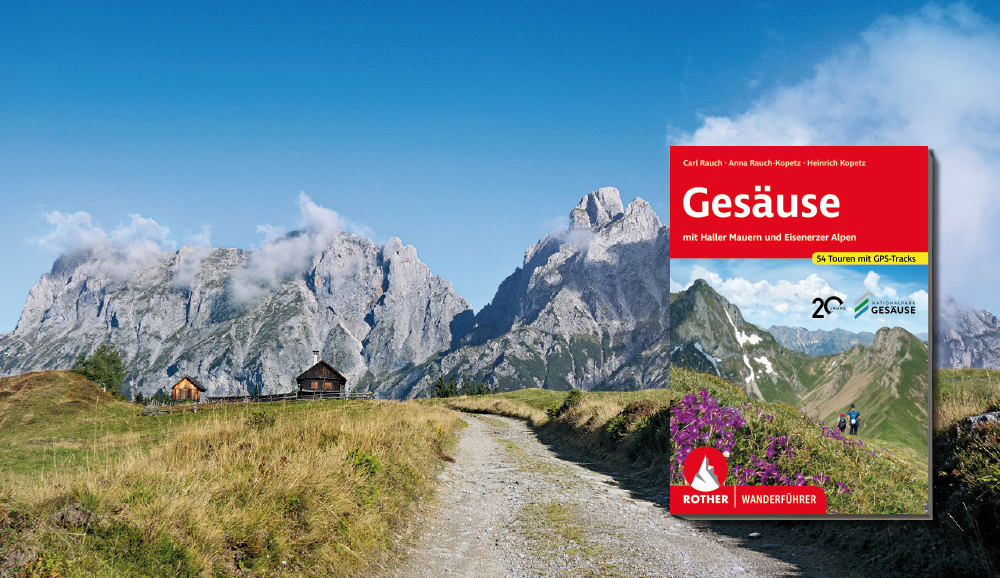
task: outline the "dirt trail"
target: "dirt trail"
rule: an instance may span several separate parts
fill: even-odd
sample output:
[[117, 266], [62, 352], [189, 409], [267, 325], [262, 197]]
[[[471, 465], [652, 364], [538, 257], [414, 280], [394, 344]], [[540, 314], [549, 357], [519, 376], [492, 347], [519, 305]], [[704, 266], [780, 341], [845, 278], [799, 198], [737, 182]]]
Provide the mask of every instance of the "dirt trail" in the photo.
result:
[[632, 498], [613, 478], [559, 459], [541, 443], [523, 422], [490, 416], [464, 415], [469, 427], [464, 430], [454, 456], [456, 461], [439, 476], [442, 483], [436, 504], [424, 512], [418, 546], [411, 547], [407, 561], [392, 574], [399, 578], [452, 576], [485, 577], [599, 576], [618, 577], [704, 576], [709, 577], [788, 576], [836, 576], [812, 565], [807, 569], [737, 545], [738, 539], [706, 531], [703, 524], [670, 517], [665, 510], [649, 502]]

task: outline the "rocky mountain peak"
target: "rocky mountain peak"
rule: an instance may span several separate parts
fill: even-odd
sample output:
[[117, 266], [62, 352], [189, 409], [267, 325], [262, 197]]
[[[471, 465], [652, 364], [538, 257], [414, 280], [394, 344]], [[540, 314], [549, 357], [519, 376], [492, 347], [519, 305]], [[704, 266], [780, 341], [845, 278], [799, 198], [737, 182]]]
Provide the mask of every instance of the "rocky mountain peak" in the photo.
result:
[[739, 308], [730, 302], [703, 279], [696, 279], [688, 289], [680, 293], [680, 298], [691, 302], [691, 308], [695, 307], [696, 300], [700, 298], [703, 301], [714, 304], [728, 315], [733, 325], [737, 328], [742, 328], [746, 322]]
[[595, 229], [600, 228], [621, 217], [624, 213], [624, 207], [618, 190], [613, 187], [604, 187], [590, 193], [582, 199], [579, 205], [570, 214], [570, 230], [589, 229]]
[[462, 365], [468, 373], [509, 389], [522, 382], [556, 389], [627, 388], [658, 386], [666, 382], [668, 358], [667, 341], [669, 322], [669, 232], [645, 201], [637, 198], [625, 209], [618, 190], [610, 187], [588, 193], [571, 212], [569, 229], [552, 232], [526, 249], [523, 264], [502, 282], [490, 303], [475, 316], [475, 326], [458, 349], [441, 358], [440, 365], [443, 372]]
[[934, 343], [936, 347], [934, 363], [936, 367], [954, 368], [967, 367], [1000, 368], [1000, 321], [992, 314], [984, 310], [977, 310], [948, 295], [938, 306], [935, 321]]
[[127, 386], [146, 395], [171, 386], [183, 374], [195, 376], [215, 395], [237, 395], [252, 391], [283, 392], [295, 387], [294, 377], [307, 366], [313, 350], [320, 350], [324, 359], [347, 376], [350, 389], [380, 386], [383, 376], [417, 364], [445, 348], [467, 331], [472, 312], [465, 300], [417, 258], [416, 249], [393, 237], [383, 247], [343, 231], [333, 238], [314, 239], [298, 231], [278, 241], [282, 250], [248, 252], [237, 249], [185, 246], [176, 251], [155, 251], [139, 259], [110, 247], [71, 251], [62, 256], [31, 291], [15, 333], [0, 337], [0, 360], [9, 373], [69, 367], [79, 353], [89, 353], [99, 343], [110, 342], [122, 353], [128, 370]]
[[912, 358], [910, 349], [918, 344], [926, 350], [926, 344], [901, 327], [882, 327], [876, 331], [875, 336], [864, 360], [861, 365], [866, 368], [874, 364], [893, 368], [894, 375], [898, 375], [898, 369], [899, 359], [908, 360]]
[[878, 351], [888, 348], [892, 348], [899, 340], [903, 339], [912, 334], [900, 327], [882, 327], [877, 330], [871, 346], [873, 350]]
[[402, 241], [397, 237], [391, 237], [381, 248], [380, 254], [383, 260], [388, 261], [395, 258], [400, 259], [405, 262], [413, 262], [417, 261], [417, 253], [415, 248], [411, 245], [403, 245]]

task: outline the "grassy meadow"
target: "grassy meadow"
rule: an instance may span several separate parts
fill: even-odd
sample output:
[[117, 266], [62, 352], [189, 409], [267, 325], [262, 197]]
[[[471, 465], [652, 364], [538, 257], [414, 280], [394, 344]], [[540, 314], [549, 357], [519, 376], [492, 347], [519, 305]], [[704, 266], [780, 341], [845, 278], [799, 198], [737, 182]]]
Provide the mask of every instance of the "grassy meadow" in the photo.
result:
[[[434, 492], [432, 480], [449, 453], [462, 420], [456, 410], [511, 416], [526, 420], [545, 439], [618, 471], [636, 474], [630, 485], [665, 488], [670, 482], [671, 442], [668, 408], [701, 401], [703, 389], [720, 408], [737, 408], [745, 420], [732, 455], [764, 455], [779, 438], [795, 449], [771, 461], [779, 471], [806, 476], [826, 488], [831, 512], [922, 513], [926, 500], [926, 460], [870, 438], [853, 445], [825, 434], [824, 425], [787, 405], [749, 400], [739, 388], [712, 376], [673, 367], [671, 389], [616, 393], [526, 389], [502, 394], [405, 402], [333, 401], [274, 404], [143, 417], [138, 406], [114, 400], [71, 371], [39, 372], [0, 379], [0, 576], [371, 576], [390, 568], [413, 533], [413, 513]], [[713, 523], [715, 530], [743, 537], [751, 530], [806, 545], [898, 575], [948, 576], [956, 574], [996, 576], [1000, 569], [1000, 485], [1000, 425], [964, 428], [965, 416], [1000, 408], [1000, 371], [944, 370], [935, 373], [933, 464], [934, 521], [885, 521], [743, 522]]]
[[93, 384], [70, 372], [34, 372], [0, 381], [0, 575], [55, 576], [370, 576], [398, 556], [413, 508], [431, 492], [431, 483], [461, 422], [457, 412], [417, 403], [354, 401], [303, 402], [214, 411], [142, 417], [136, 405], [114, 401]]

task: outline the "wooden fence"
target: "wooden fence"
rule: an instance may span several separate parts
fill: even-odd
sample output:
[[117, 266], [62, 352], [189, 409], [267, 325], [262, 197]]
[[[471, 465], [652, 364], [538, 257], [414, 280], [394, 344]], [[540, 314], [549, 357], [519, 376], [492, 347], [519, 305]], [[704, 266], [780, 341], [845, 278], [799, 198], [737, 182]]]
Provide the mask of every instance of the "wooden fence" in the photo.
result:
[[196, 403], [181, 403], [152, 401], [144, 406], [143, 413], [149, 415], [178, 412], [196, 412], [200, 409], [218, 408], [226, 406], [266, 403], [306, 401], [318, 401], [332, 399], [347, 400], [372, 399], [372, 392], [329, 392], [310, 394], [291, 393], [256, 396], [206, 396]]

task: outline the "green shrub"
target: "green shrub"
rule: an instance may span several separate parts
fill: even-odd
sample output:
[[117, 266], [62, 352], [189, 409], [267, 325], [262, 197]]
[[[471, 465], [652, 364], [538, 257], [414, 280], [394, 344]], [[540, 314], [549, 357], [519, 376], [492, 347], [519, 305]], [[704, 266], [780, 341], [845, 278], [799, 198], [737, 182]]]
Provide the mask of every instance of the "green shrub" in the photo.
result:
[[117, 389], [125, 379], [125, 368], [121, 356], [113, 345], [107, 343], [103, 343], [95, 349], [89, 357], [81, 354], [74, 365], [73, 371], [111, 391], [112, 395], [119, 393]]
[[246, 419], [246, 426], [253, 429], [260, 430], [273, 426], [275, 422], [276, 417], [262, 410], [251, 410]]
[[608, 422], [606, 430], [612, 440], [619, 441], [629, 433], [641, 428], [648, 423], [649, 418], [659, 411], [661, 407], [657, 400], [645, 399], [631, 402], [618, 414]]
[[435, 384], [432, 397], [438, 398], [457, 397], [459, 393], [457, 382], [453, 375], [446, 383], [442, 375]]
[[584, 394], [579, 390], [573, 389], [569, 391], [562, 404], [558, 406], [553, 406], [545, 410], [548, 416], [548, 417], [553, 419], [558, 417], [580, 404]]
[[378, 460], [360, 448], [355, 448], [346, 455], [346, 461], [354, 467], [359, 472], [369, 477], [373, 477], [380, 469], [380, 464]]
[[485, 383], [477, 383], [470, 381], [461, 390], [461, 395], [467, 396], [486, 395], [494, 393], [492, 389]]

